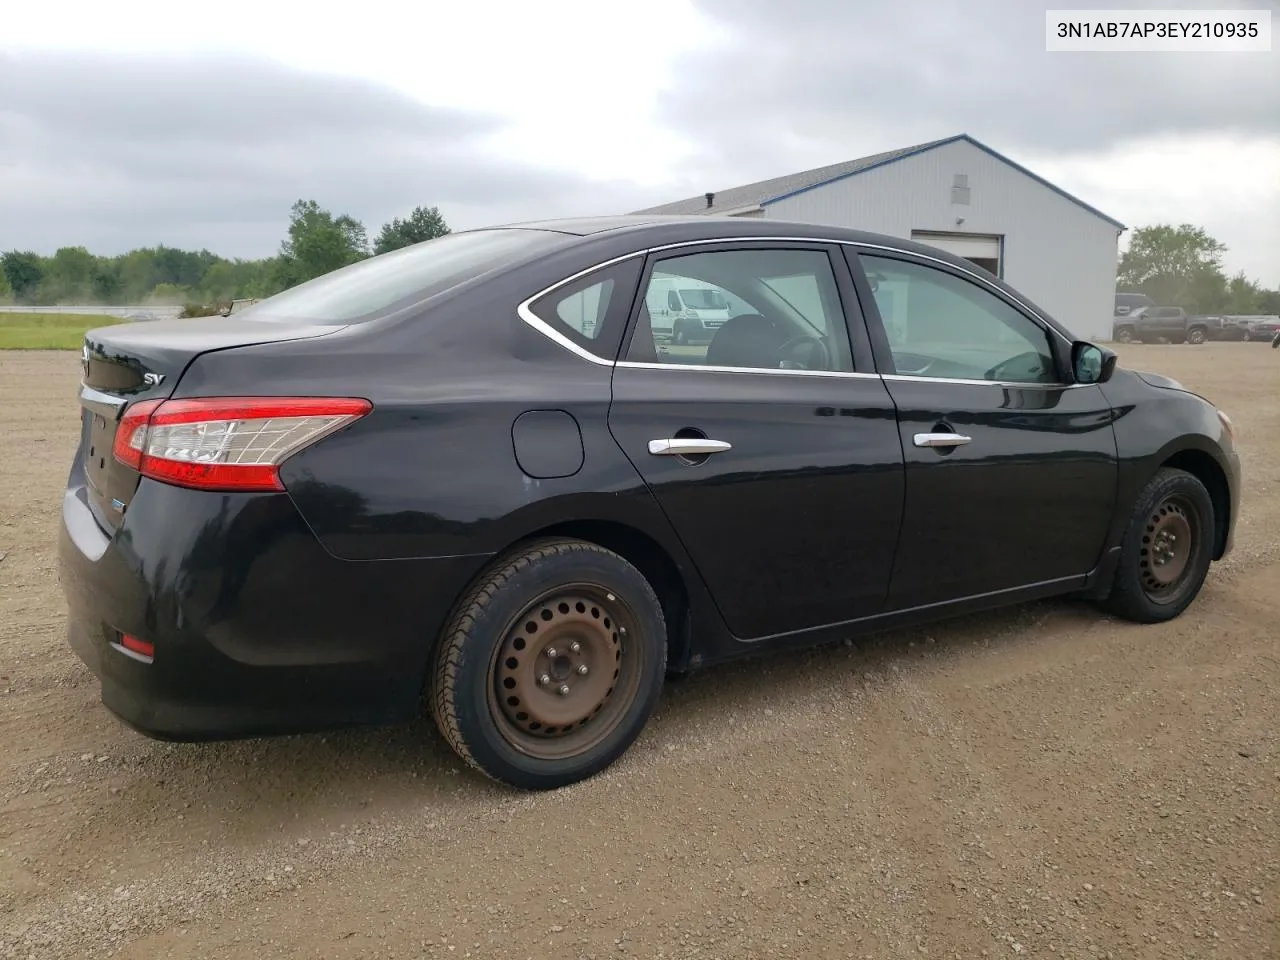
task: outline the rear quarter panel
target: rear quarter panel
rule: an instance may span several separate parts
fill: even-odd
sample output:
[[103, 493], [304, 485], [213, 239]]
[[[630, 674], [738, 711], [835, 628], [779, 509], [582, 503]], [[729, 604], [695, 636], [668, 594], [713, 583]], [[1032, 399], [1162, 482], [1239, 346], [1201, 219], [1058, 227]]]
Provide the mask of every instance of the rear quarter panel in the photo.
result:
[[[353, 564], [461, 557], [477, 559], [476, 570], [517, 542], [556, 527], [605, 522], [642, 533], [664, 551], [683, 582], [688, 601], [689, 635], [720, 647], [733, 642], [669, 521], [607, 429], [613, 367], [577, 357], [522, 322], [513, 306], [559, 276], [512, 291], [505, 288], [435, 308], [432, 316], [391, 329], [361, 331], [354, 327], [326, 339], [325, 347], [300, 342], [207, 354], [196, 360], [175, 391], [176, 396], [215, 394], [325, 395], [365, 397], [374, 403], [373, 413], [285, 461], [280, 474], [301, 516], [329, 555]], [[538, 478], [524, 473], [516, 457], [512, 426], [523, 413], [540, 410], [562, 411], [572, 417], [581, 435], [580, 465], [570, 475]], [[676, 669], [698, 651], [682, 641], [671, 664]]]

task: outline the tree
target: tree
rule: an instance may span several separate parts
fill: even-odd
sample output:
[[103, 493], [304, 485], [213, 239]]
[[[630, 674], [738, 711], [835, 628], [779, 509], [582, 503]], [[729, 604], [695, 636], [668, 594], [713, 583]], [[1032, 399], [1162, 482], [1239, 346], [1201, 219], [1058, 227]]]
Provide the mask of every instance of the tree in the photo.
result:
[[278, 278], [287, 286], [292, 286], [358, 261], [368, 256], [368, 244], [366, 230], [360, 222], [345, 214], [337, 217], [322, 208], [313, 200], [299, 200], [292, 207], [287, 239], [282, 242], [277, 268]]
[[99, 267], [98, 259], [82, 246], [60, 248], [44, 264], [44, 273], [39, 289], [39, 301], [43, 303], [83, 303], [92, 298], [92, 284]]
[[146, 297], [146, 303], [172, 306], [181, 305], [191, 299], [191, 291], [182, 285], [167, 283], [156, 284]]
[[1121, 288], [1144, 292], [1161, 304], [1183, 306], [1189, 309], [1208, 306], [1207, 301], [1225, 299], [1226, 279], [1221, 270], [1221, 259], [1226, 247], [1212, 237], [1202, 228], [1189, 224], [1176, 226], [1161, 224], [1135, 230], [1128, 249], [1121, 258], [1117, 279]]
[[445, 235], [451, 232], [437, 206], [426, 208], [416, 206], [407, 219], [396, 218], [383, 226], [374, 246], [374, 254], [380, 254]]
[[12, 302], [12, 290], [5, 272], [0, 269], [0, 304], [8, 304]]
[[116, 303], [123, 287], [119, 258], [115, 258], [111, 260], [100, 260], [98, 268], [94, 274], [91, 284], [95, 299], [107, 303]]
[[11, 251], [0, 256], [0, 267], [5, 274], [16, 301], [20, 303], [29, 303], [33, 301], [44, 274], [42, 259], [38, 254], [28, 251]]
[[1223, 312], [1230, 315], [1250, 315], [1262, 313], [1262, 300], [1265, 293], [1241, 271], [1226, 283], [1226, 294]]

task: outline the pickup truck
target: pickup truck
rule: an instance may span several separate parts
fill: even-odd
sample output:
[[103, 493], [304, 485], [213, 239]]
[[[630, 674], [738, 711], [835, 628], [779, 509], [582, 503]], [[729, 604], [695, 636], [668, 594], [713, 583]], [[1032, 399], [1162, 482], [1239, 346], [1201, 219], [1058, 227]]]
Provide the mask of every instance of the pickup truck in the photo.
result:
[[1120, 342], [1160, 342], [1200, 344], [1212, 339], [1225, 339], [1224, 326], [1220, 317], [1189, 316], [1183, 308], [1164, 306], [1145, 306], [1132, 309], [1127, 315], [1115, 317], [1113, 321], [1113, 339]]

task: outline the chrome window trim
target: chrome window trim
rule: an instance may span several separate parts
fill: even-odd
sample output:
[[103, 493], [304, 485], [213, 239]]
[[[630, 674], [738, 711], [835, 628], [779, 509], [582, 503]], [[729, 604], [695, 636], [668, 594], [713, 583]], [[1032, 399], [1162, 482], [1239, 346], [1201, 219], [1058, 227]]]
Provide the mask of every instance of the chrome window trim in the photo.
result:
[[634, 258], [688, 247], [746, 243], [800, 243], [833, 245], [888, 252], [937, 264], [964, 274], [998, 297], [1010, 300], [1047, 333], [1055, 336], [1070, 347], [1071, 341], [1047, 321], [1045, 317], [1018, 297], [1002, 289], [974, 271], [929, 255], [892, 246], [862, 241], [796, 236], [745, 236], [741, 237], [720, 237], [683, 241], [647, 247], [600, 262], [545, 287], [518, 304], [517, 315], [531, 328], [579, 357], [599, 366], [696, 372], [806, 376], [980, 385], [1010, 388], [1070, 389], [1093, 384], [988, 381], [977, 379], [938, 378], [850, 371], [819, 371], [659, 363], [605, 359], [578, 345], [532, 312], [531, 304], [542, 297], [591, 273]]
[[998, 381], [975, 379], [933, 377], [913, 375], [886, 374], [881, 376], [883, 380], [928, 383], [940, 383], [966, 385], [977, 385], [1024, 389], [1052, 389], [1056, 390], [1073, 389], [1081, 387], [1096, 386], [1096, 384], [1026, 381]]
[[881, 379], [881, 374], [852, 371], [840, 371], [717, 366], [713, 365], [656, 363], [645, 361], [617, 361], [614, 366], [631, 369], [648, 369], [668, 371], [674, 370], [690, 372], [701, 372], [739, 374], [752, 374], [819, 377], [855, 379]]
[[517, 305], [517, 314], [525, 323], [544, 336], [578, 356], [592, 363], [603, 366], [613, 367], [617, 361], [603, 358], [582, 347], [561, 333], [534, 313], [531, 308], [532, 303], [561, 287], [572, 283], [594, 272], [637, 257], [647, 256], [647, 251], [635, 251], [594, 265], [562, 279], [532, 295]]

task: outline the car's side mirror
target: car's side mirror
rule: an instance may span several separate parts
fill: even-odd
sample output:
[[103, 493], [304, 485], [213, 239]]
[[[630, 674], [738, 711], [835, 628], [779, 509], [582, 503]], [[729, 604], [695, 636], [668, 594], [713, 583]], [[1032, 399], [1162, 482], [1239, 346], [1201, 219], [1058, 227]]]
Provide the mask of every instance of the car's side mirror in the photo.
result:
[[1107, 382], [1113, 374], [1118, 358], [1113, 351], [1085, 341], [1077, 341], [1072, 344], [1071, 357], [1073, 375], [1076, 382], [1083, 384], [1097, 384]]

